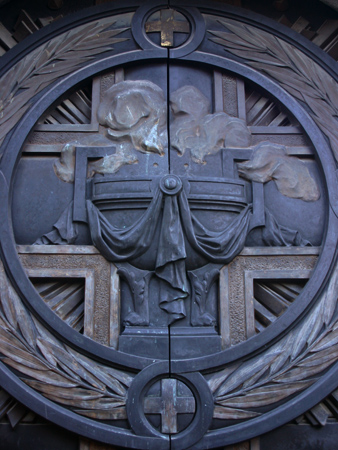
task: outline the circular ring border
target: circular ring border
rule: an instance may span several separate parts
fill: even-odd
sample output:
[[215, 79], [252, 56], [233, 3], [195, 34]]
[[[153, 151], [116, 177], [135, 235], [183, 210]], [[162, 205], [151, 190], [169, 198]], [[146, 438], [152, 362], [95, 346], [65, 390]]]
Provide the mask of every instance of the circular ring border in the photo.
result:
[[[20, 262], [15, 246], [9, 213], [10, 209], [11, 190], [14, 180], [12, 176], [19, 158], [19, 152], [28, 134], [38, 119], [51, 103], [76, 84], [104, 70], [127, 62], [131, 53], [134, 62], [154, 58], [153, 51], [137, 51], [104, 59], [83, 68], [53, 86], [52, 95], [48, 92], [33, 106], [20, 122], [21, 126], [14, 131], [0, 165], [5, 176], [0, 178], [1, 191], [0, 202], [0, 212], [4, 217], [8, 217], [8, 222], [4, 221], [0, 224], [1, 247], [5, 265], [9, 270], [9, 274], [16, 274], [10, 278], [18, 290], [21, 297], [49, 328], [54, 330], [60, 338], [74, 347], [92, 355], [94, 359], [108, 363], [115, 363], [135, 369], [142, 369], [154, 361], [149, 358], [139, 357], [123, 353], [101, 345], [79, 334], [69, 327], [44, 304], [28, 279]], [[329, 244], [325, 246], [314, 273], [295, 303], [289, 307], [279, 322], [249, 340], [218, 353], [216, 363], [213, 355], [201, 357], [186, 361], [182, 360], [173, 361], [173, 371], [178, 372], [209, 369], [249, 355], [275, 339], [296, 321], [313, 300], [313, 292], [318, 293], [326, 279], [326, 275], [329, 270], [335, 255], [335, 246], [338, 238], [336, 225], [337, 217], [330, 209], [328, 231]], [[249, 79], [259, 85], [263, 78], [268, 92], [284, 104], [293, 105], [292, 112], [300, 122], [314, 144], [321, 160], [326, 177], [332, 187], [330, 191], [330, 204], [337, 204], [338, 181], [333, 170], [334, 164], [332, 156], [329, 152], [327, 145], [313, 121], [294, 99], [276, 84], [256, 72], [241, 64], [223, 57], [206, 55], [197, 52], [186, 57], [186, 61], [199, 62], [228, 70]], [[314, 133], [312, 127], [318, 132]]]
[[[186, 429], [179, 433], [171, 436], [171, 448], [174, 450], [182, 450], [193, 445], [201, 439], [207, 431], [211, 423], [213, 414], [214, 406], [213, 397], [205, 378], [198, 372], [175, 375], [172, 377], [185, 383], [190, 389], [194, 395], [196, 406], [195, 416]], [[126, 405], [128, 418], [132, 428], [137, 435], [157, 437], [164, 437], [161, 433], [156, 431], [150, 424], [147, 419], [142, 408], [143, 398], [146, 391], [153, 383], [163, 378], [168, 378], [168, 364], [165, 362], [159, 362], [149, 366], [140, 372], [133, 381], [128, 391], [128, 397]], [[193, 436], [193, 441], [190, 437]]]
[[132, 33], [135, 40], [143, 50], [149, 50], [153, 49], [160, 50], [167, 55], [168, 49], [171, 55], [178, 58], [186, 55], [197, 49], [203, 40], [205, 35], [205, 23], [202, 15], [197, 8], [191, 7], [188, 10], [177, 5], [176, 4], [174, 9], [184, 15], [189, 22], [191, 28], [190, 35], [186, 41], [181, 45], [175, 48], [170, 48], [170, 49], [156, 45], [153, 41], [149, 39], [145, 31], [145, 24], [150, 15], [162, 8], [168, 8], [168, 3], [156, 2], [148, 2], [139, 8], [135, 13], [132, 22]]
[[[27, 403], [28, 399], [35, 398], [36, 402], [41, 405], [37, 412], [44, 417], [49, 419], [52, 417], [47, 413], [49, 408], [53, 413], [53, 421], [65, 427], [70, 427], [67, 420], [64, 419], [64, 414], [73, 416], [73, 430], [79, 432], [92, 438], [99, 438], [95, 431], [91, 433], [82, 425], [85, 422], [95, 423], [95, 422], [81, 418], [81, 420], [74, 418], [76, 415], [53, 403], [38, 395], [19, 380], [13, 380], [11, 374], [13, 373], [1, 364], [2, 368], [0, 372], [0, 380], [2, 383], [7, 380], [8, 391], [13, 395], [20, 393], [22, 396], [23, 403]], [[318, 385], [321, 389], [322, 395], [327, 395], [336, 385], [336, 374], [338, 370], [338, 364], [336, 364], [322, 379], [313, 385], [313, 388], [308, 389], [298, 396], [296, 398], [301, 398], [306, 400], [303, 407], [309, 408], [319, 401], [318, 392]], [[273, 418], [265, 419], [264, 432], [268, 431], [284, 423], [285, 419], [280, 420], [280, 411], [274, 410]], [[319, 49], [316, 49], [314, 45], [305, 41], [305, 39], [297, 35], [299, 46], [304, 50], [307, 46], [308, 52], [317, 56], [316, 62], [320, 61]], [[283, 412], [292, 410], [292, 413], [287, 414], [289, 418], [295, 414], [299, 415], [301, 412], [301, 406], [295, 407], [294, 400], [283, 405]], [[222, 432], [222, 445], [229, 444], [236, 441], [236, 438], [229, 439], [224, 437], [229, 436], [229, 433], [239, 431], [237, 427], [229, 427], [226, 432]], [[243, 439], [245, 438], [249, 438], [255, 435], [255, 432], [251, 431], [249, 433], [248, 428], [256, 427], [255, 426], [257, 422], [254, 418], [250, 423], [246, 423], [244, 427], [246, 431], [241, 435]], [[209, 10], [216, 14], [221, 12], [230, 10], [232, 15], [236, 9], [222, 6], [222, 10], [219, 5], [210, 3], [210, 7]], [[264, 20], [272, 25], [266, 25], [266, 29], [272, 31], [277, 30], [277, 34], [281, 37], [283, 36], [283, 30], [281, 26], [272, 22], [267, 19]], [[326, 65], [325, 69], [333, 73], [334, 69], [334, 61], [323, 54], [322, 61], [323, 59], [322, 66]], [[215, 446], [217, 442], [220, 442], [220, 435], [216, 436], [219, 433], [215, 432], [210, 434], [208, 438], [208, 443]], [[17, 59], [20, 52], [24, 54], [23, 49], [24, 45], [19, 46], [12, 51], [13, 59]], [[253, 20], [253, 24], [261, 28], [265, 29], [258, 15], [252, 14], [252, 20], [256, 18], [256, 22]], [[8, 186], [6, 178], [0, 173], [1, 183], [6, 193], [8, 190]], [[6, 226], [6, 233], [2, 236], [10, 239], [13, 237], [11, 232]], [[60, 29], [63, 23], [57, 23], [50, 28], [55, 31]], [[93, 16], [88, 13], [83, 15], [84, 19], [87, 23]], [[112, 439], [107, 440], [102, 439], [103, 442], [116, 443], [116, 440]], [[39, 36], [47, 36], [47, 30], [42, 30]], [[111, 11], [112, 7], [108, 8], [99, 8], [103, 11]], [[328, 243], [329, 244], [334, 245], [336, 241], [331, 238]], [[106, 428], [96, 423], [96, 424], [97, 428], [101, 429]], [[335, 220], [332, 211], [330, 221]], [[159, 441], [157, 449], [163, 448]], [[34, 43], [35, 36], [28, 40]], [[337, 201], [334, 197], [335, 210], [336, 209]], [[8, 64], [8, 59], [6, 54], [5, 62]], [[234, 16], [239, 17], [239, 13], [235, 13]], [[199, 443], [196, 448], [202, 448]], [[329, 272], [330, 265], [326, 265]], [[308, 398], [311, 393], [312, 399]], [[194, 370], [191, 365], [190, 364], [190, 369]], [[5, 209], [8, 210], [8, 204]], [[247, 18], [248, 22], [251, 18]], [[292, 30], [288, 32], [292, 34]], [[199, 3], [198, 0], [195, 4]], [[222, 363], [224, 365], [224, 359]]]

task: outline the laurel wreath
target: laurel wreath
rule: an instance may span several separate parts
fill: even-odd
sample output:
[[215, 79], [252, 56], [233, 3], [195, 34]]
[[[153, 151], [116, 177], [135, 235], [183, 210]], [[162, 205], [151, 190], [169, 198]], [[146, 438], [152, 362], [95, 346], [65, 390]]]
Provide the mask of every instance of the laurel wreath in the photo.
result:
[[26, 310], [19, 297], [9, 281], [0, 262], [0, 349], [2, 362], [23, 374], [22, 381], [48, 398], [70, 408], [81, 415], [102, 420], [110, 420], [126, 417], [125, 408], [127, 390], [133, 379], [131, 375], [116, 369], [99, 364], [68, 347], [58, 340]]
[[338, 360], [338, 321], [337, 304], [338, 272], [337, 266], [326, 289], [319, 299], [313, 310], [306, 319], [275, 345], [255, 358], [239, 364], [226, 367], [223, 371], [214, 374], [208, 381], [210, 388], [215, 395], [215, 417], [226, 419], [245, 419], [261, 415], [255, 409], [276, 403], [310, 386], [317, 381], [318, 375]]
[[[97, 363], [75, 351], [58, 340], [26, 310], [2, 269], [0, 273], [0, 348], [2, 362], [20, 372], [23, 381], [46, 397], [70, 408], [77, 413], [100, 420], [112, 420], [125, 416], [126, 392], [134, 378], [129, 374]], [[315, 383], [318, 375], [338, 360], [338, 321], [336, 292], [338, 288], [338, 271], [336, 267], [329, 283], [310, 314], [303, 321], [276, 344], [253, 359], [237, 364], [232, 364], [208, 378], [208, 384], [215, 397], [215, 408], [214, 417], [224, 419], [249, 419], [262, 413], [258, 409], [283, 400]], [[209, 31], [215, 36], [212, 40], [234, 54], [245, 59], [246, 63], [265, 72], [278, 81], [290, 93], [305, 104], [316, 123], [329, 140], [335, 155], [338, 160], [338, 140], [334, 133], [336, 123], [338, 99], [337, 83], [330, 78], [328, 74], [309, 58], [286, 42], [252, 27], [229, 20], [221, 22], [228, 31]], [[73, 30], [37, 49], [10, 70], [0, 81], [0, 144], [31, 105], [30, 99], [58, 78], [83, 65], [98, 54], [112, 49], [107, 43], [111, 44], [125, 40], [114, 37], [125, 29], [108, 30], [113, 23], [102, 21]]]
[[215, 37], [210, 40], [221, 45], [229, 52], [245, 60], [245, 63], [264, 72], [277, 81], [288, 92], [305, 105], [314, 121], [329, 140], [336, 160], [338, 160], [338, 136], [335, 132], [338, 122], [338, 84], [331, 76], [309, 57], [290, 44], [268, 33], [250, 26], [230, 20], [219, 21], [228, 31], [208, 31]]
[[[338, 321], [337, 306], [338, 270], [336, 266], [327, 288], [318, 300], [316, 305], [306, 319], [276, 344], [253, 359], [237, 364], [228, 366], [223, 370], [213, 374], [208, 383], [215, 397], [215, 406], [214, 417], [224, 419], [247, 419], [261, 415], [259, 408], [277, 403], [314, 384], [320, 374], [338, 360]], [[277, 81], [292, 95], [303, 103], [318, 126], [328, 139], [336, 159], [338, 159], [338, 139], [335, 133], [338, 114], [338, 84], [318, 65], [305, 55], [291, 45], [276, 37], [247, 25], [228, 20], [220, 22], [228, 31], [209, 31], [213, 36], [212, 41], [223, 46], [226, 50], [241, 58], [245, 59], [245, 63], [266, 73]]]
[[31, 107], [33, 97], [56, 80], [84, 65], [99, 54], [113, 50], [113, 44], [127, 40], [126, 38], [116, 38], [115, 36], [123, 32], [126, 28], [109, 29], [116, 23], [109, 19], [104, 19], [94, 23], [78, 27], [51, 40], [46, 44], [39, 47], [25, 57], [4, 75], [0, 79], [0, 146], [6, 136], [15, 126], [27, 110]]
[[[49, 399], [64, 405], [85, 416], [103, 420], [109, 420], [126, 417], [125, 406], [127, 389], [133, 378], [126, 373], [96, 363], [63, 344], [59, 341], [28, 312], [8, 280], [0, 263], [0, 349], [2, 362], [24, 374], [22, 380]], [[76, 28], [51, 40], [46, 44], [39, 47], [24, 58], [5, 74], [0, 80], [0, 146], [6, 136], [15, 126], [31, 105], [33, 97], [59, 78], [83, 66], [98, 55], [113, 49], [112, 45], [127, 39], [114, 37], [127, 29], [125, 28], [110, 29], [116, 23], [109, 18]]]

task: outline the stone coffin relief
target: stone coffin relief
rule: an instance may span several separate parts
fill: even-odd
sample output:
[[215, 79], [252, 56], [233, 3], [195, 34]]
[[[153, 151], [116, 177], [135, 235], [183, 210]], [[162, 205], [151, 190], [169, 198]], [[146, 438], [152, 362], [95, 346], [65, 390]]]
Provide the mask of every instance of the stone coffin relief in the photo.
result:
[[[122, 327], [131, 334], [134, 327], [149, 327], [157, 330], [176, 322], [178, 332], [189, 327], [206, 327], [213, 332], [213, 345], [211, 351], [219, 350], [226, 340], [216, 337], [224, 327], [225, 308], [219, 302], [228, 301], [219, 290], [219, 274], [223, 266], [229, 264], [243, 249], [255, 228], [255, 245], [276, 246], [306, 246], [312, 244], [296, 230], [279, 224], [272, 210], [264, 206], [264, 192], [253, 187], [253, 183], [261, 186], [273, 180], [277, 189], [283, 196], [305, 202], [316, 202], [320, 196], [318, 183], [302, 160], [289, 155], [284, 145], [271, 142], [262, 142], [253, 146], [251, 132], [245, 121], [224, 112], [212, 112], [211, 101], [196, 87], [186, 84], [170, 94], [170, 146], [178, 157], [187, 156], [193, 166], [202, 167], [204, 177], [175, 174], [175, 168], [155, 161], [168, 160], [167, 107], [164, 91], [150, 80], [129, 80], [115, 83], [105, 91], [97, 110], [100, 133], [83, 136], [64, 145], [60, 157], [54, 163], [54, 173], [62, 182], [74, 184], [74, 197], [54, 225], [53, 230], [39, 238], [34, 244], [76, 244], [78, 240], [78, 225], [84, 221], [89, 229], [92, 243], [107, 260], [115, 265], [121, 281], [121, 317]], [[145, 205], [134, 221], [121, 225], [121, 217], [106, 212], [116, 207], [116, 201], [129, 201], [140, 185], [143, 190], [146, 183], [148, 191]], [[226, 206], [215, 228], [211, 213], [203, 213], [203, 206], [196, 215], [191, 207], [193, 186], [198, 186], [206, 205], [216, 197], [225, 205], [242, 203], [233, 214]], [[138, 177], [128, 178], [128, 167], [131, 163], [135, 169], [146, 155], [152, 155], [154, 166], [161, 164], [162, 174], [145, 179], [141, 169]], [[209, 164], [210, 158], [224, 156], [234, 170], [224, 169], [225, 177], [213, 178], [213, 171]], [[102, 209], [102, 198], [111, 205]], [[259, 212], [253, 205], [261, 202]], [[114, 190], [122, 187], [117, 196]], [[205, 221], [210, 222], [211, 227], [205, 226]], [[132, 351], [127, 345], [123, 350]], [[79, 215], [78, 204], [82, 209]]]

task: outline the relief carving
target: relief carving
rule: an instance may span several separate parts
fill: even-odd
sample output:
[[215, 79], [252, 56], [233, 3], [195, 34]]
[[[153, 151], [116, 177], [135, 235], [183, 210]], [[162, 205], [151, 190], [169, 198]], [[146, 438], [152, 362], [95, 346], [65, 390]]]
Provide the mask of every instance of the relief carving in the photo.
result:
[[[154, 184], [152, 199], [144, 214], [133, 225], [120, 229], [108, 220], [92, 200], [88, 198], [85, 214], [92, 241], [108, 261], [133, 264], [133, 260], [147, 253], [152, 243], [156, 229], [160, 227], [156, 261], [151, 273], [160, 281], [160, 296], [159, 307], [168, 313], [168, 324], [186, 317], [185, 298], [198, 299], [200, 318], [191, 318], [191, 325], [210, 326], [216, 321], [204, 311], [209, 285], [201, 290], [193, 272], [189, 273], [191, 288], [187, 279], [186, 256], [185, 248], [188, 243], [194, 251], [211, 263], [227, 264], [241, 251], [254, 224], [252, 204], [248, 202], [239, 214], [217, 232], [207, 228], [192, 212], [189, 203], [189, 178], [167, 175]], [[288, 156], [283, 146], [266, 142], [250, 148], [251, 134], [243, 120], [232, 117], [223, 112], [210, 114], [210, 101], [194, 86], [184, 86], [171, 94], [170, 103], [173, 119], [170, 129], [172, 146], [181, 156], [189, 150], [193, 163], [207, 165], [206, 156], [230, 152], [236, 159], [236, 149], [247, 148], [252, 156], [250, 160], [238, 164], [238, 175], [250, 181], [265, 183], [273, 179], [282, 195], [307, 201], [316, 201], [319, 197], [319, 188], [304, 163], [297, 158]], [[73, 142], [65, 145], [58, 160], [54, 164], [55, 173], [63, 181], [74, 182], [76, 151], [92, 146], [115, 148], [114, 153], [93, 161], [88, 159], [87, 170], [87, 179], [96, 175], [116, 174], [123, 165], [138, 163], [138, 152], [162, 157], [168, 153], [167, 116], [165, 97], [162, 89], [152, 82], [142, 81], [122, 81], [109, 88], [98, 110], [98, 119], [105, 133], [84, 138], [82, 142]], [[265, 208], [264, 226], [259, 227], [264, 244], [273, 246], [310, 245], [297, 231], [279, 225], [272, 213]], [[74, 204], [71, 203], [54, 226], [54, 230], [37, 240], [36, 244], [60, 244], [77, 242], [77, 222], [73, 217]], [[147, 300], [143, 300], [135, 293], [135, 280], [132, 284], [134, 311], [123, 321], [130, 325], [148, 325]], [[132, 269], [128, 277], [126, 268], [120, 270], [130, 284], [132, 273], [140, 269]], [[145, 309], [144, 315], [140, 308], [141, 303]]]
[[[285, 146], [263, 141], [254, 147], [249, 127], [243, 120], [221, 112], [212, 113], [209, 101], [195, 86], [185, 86], [171, 94], [172, 122], [170, 129], [174, 151], [200, 170], [211, 168], [206, 177], [161, 172], [159, 176], [129, 180], [125, 170], [138, 168], [143, 157], [167, 158], [168, 154], [167, 107], [162, 89], [150, 81], [120, 81], [109, 89], [98, 110], [100, 130], [97, 136], [71, 141], [65, 145], [53, 169], [61, 181], [74, 184], [74, 198], [55, 224], [54, 229], [37, 240], [35, 244], [76, 244], [78, 237], [77, 225], [85, 223], [92, 242], [107, 261], [112, 262], [131, 293], [130, 310], [121, 320], [126, 327], [151, 328], [149, 291], [158, 314], [166, 318], [159, 324], [163, 329], [172, 324], [169, 348], [172, 353], [177, 322], [193, 328], [185, 335], [193, 341], [201, 330], [205, 337], [211, 328], [216, 336], [218, 311], [209, 312], [210, 293], [214, 295], [221, 267], [232, 262], [243, 249], [252, 230], [257, 229], [265, 246], [302, 246], [310, 244], [290, 222], [290, 228], [279, 224], [273, 212], [264, 206], [264, 195], [269, 181], [274, 181], [278, 190], [288, 201], [315, 202], [320, 198], [320, 187], [300, 159], [288, 155]], [[138, 396], [138, 387], [150, 389], [155, 381], [161, 383], [163, 397], [171, 410], [168, 428], [163, 417], [161, 433], [181, 433], [175, 420], [179, 412], [193, 414], [192, 423], [198, 433], [188, 441], [171, 440], [178, 449], [193, 445], [212, 447], [218, 445], [212, 439], [231, 429], [233, 423], [219, 421], [253, 419], [273, 409], [315, 383], [337, 360], [338, 327], [336, 314], [338, 281], [337, 264], [329, 254], [325, 265], [335, 268], [326, 274], [314, 296], [310, 298], [297, 322], [291, 320], [292, 328], [278, 331], [275, 339], [263, 346], [250, 348], [244, 357], [233, 362], [216, 357], [203, 359], [203, 364], [196, 369], [189, 367], [191, 359], [185, 353], [181, 359], [155, 361], [157, 354], [146, 360], [135, 353], [126, 356], [105, 347], [106, 353], [89, 356], [79, 333], [75, 345], [72, 337], [56, 337], [40, 322], [26, 305], [30, 301], [21, 291], [19, 296], [0, 266], [0, 346], [2, 363], [18, 371], [20, 380], [53, 401], [83, 416], [102, 421], [127, 420], [118, 432], [108, 430], [104, 438], [110, 442], [109, 433], [127, 438], [135, 447], [154, 437], [162, 444], [167, 436], [160, 435], [159, 427], [137, 428], [146, 422], [145, 414], [159, 413], [165, 415], [161, 397], [152, 395]], [[213, 41], [240, 57], [244, 55], [250, 65], [268, 73], [308, 106], [315, 121], [329, 139], [335, 153], [337, 140], [334, 132], [336, 84], [321, 74], [314, 61], [308, 62], [314, 70], [313, 78], [308, 78], [303, 55], [281, 39], [272, 35], [271, 47], [266, 49], [266, 32], [228, 20], [226, 33], [215, 31]], [[146, 195], [133, 200], [140, 213], [123, 226], [117, 225], [90, 190], [103, 180], [106, 188], [101, 197], [117, 205], [114, 182], [143, 182]], [[44, 53], [36, 63], [34, 55], [13, 67], [21, 90], [9, 89], [11, 98], [5, 97], [7, 112], [12, 99], [14, 110], [23, 93], [31, 94], [34, 86], [44, 86]], [[106, 30], [104, 21], [103, 28], [85, 27], [77, 37], [70, 31], [66, 40], [53, 41], [38, 50], [56, 52], [56, 67], [61, 59], [58, 46], [74, 44], [78, 51], [88, 44], [84, 33], [89, 33], [100, 52], [105, 52], [106, 37], [111, 38], [123, 30]], [[213, 178], [211, 159], [217, 155], [233, 164], [232, 178]], [[6, 118], [3, 137], [29, 106], [27, 102]], [[186, 380], [190, 395], [179, 395], [179, 384], [175, 378], [168, 378], [169, 368], [176, 371], [178, 381]], [[213, 415], [221, 429], [207, 433]], [[212, 205], [215, 224], [202, 214]], [[211, 185], [216, 188], [211, 201], [203, 203]], [[8, 249], [4, 249], [4, 263], [12, 270]], [[121, 203], [136, 193], [127, 191], [117, 199]], [[296, 83], [285, 76], [285, 70], [295, 72]], [[75, 206], [84, 203], [81, 219]], [[101, 350], [99, 343], [86, 340], [95, 348]], [[82, 177], [74, 175], [82, 163]], [[192, 192], [196, 183], [200, 183], [198, 194]], [[262, 208], [257, 222], [257, 202]], [[9, 230], [4, 226], [4, 237], [10, 236]], [[108, 149], [105, 156], [95, 150]], [[8, 187], [0, 173], [5, 192]], [[52, 81], [58, 77], [58, 72], [51, 74]], [[321, 116], [324, 101], [327, 111]], [[148, 259], [148, 253], [154, 249], [153, 257]], [[140, 412], [142, 420], [135, 420]]]
[[119, 263], [117, 273], [126, 280], [132, 293], [133, 301], [133, 310], [127, 315], [123, 321], [124, 325], [132, 325], [145, 326], [149, 325], [149, 313], [148, 296], [149, 282], [152, 275], [152, 272], [141, 270], [127, 263]]
[[300, 199], [306, 201], [315, 201], [319, 199], [320, 195], [319, 189], [316, 182], [309, 172], [305, 164], [299, 158], [288, 156], [284, 146], [271, 143], [262, 143], [255, 147], [251, 160], [243, 163], [238, 163], [238, 171], [240, 176], [248, 180], [264, 183], [274, 180], [279, 191], [287, 197]]
[[87, 176], [91, 178], [96, 174], [114, 174], [125, 164], [134, 164], [138, 162], [135, 150], [145, 153], [155, 153], [163, 156], [167, 142], [166, 115], [166, 105], [163, 91], [154, 83], [147, 81], [124, 81], [114, 85], [105, 93], [105, 97], [99, 106], [98, 115], [99, 124], [105, 127], [105, 135], [92, 136], [65, 145], [61, 153], [61, 157], [54, 165], [55, 174], [62, 180], [68, 182], [74, 182], [75, 160], [75, 146], [109, 146], [114, 145], [116, 149], [114, 154], [107, 156], [94, 162], [89, 162]]
[[[2, 143], [7, 133], [11, 131], [18, 121], [27, 111], [31, 105], [29, 99], [37, 93], [41, 92], [48, 84], [73, 71], [75, 67], [79, 68], [85, 65], [97, 54], [112, 50], [113, 45], [127, 40], [117, 36], [123, 32], [125, 28], [110, 29], [115, 21], [109, 18], [100, 20], [93, 24], [81, 26], [69, 31], [62, 36], [52, 39], [44, 45], [38, 47], [34, 52], [34, 64], [31, 60], [32, 53], [25, 57], [0, 79], [0, 124], [1, 128], [0, 135], [0, 144]], [[109, 46], [106, 44], [109, 39]], [[82, 49], [86, 50], [85, 55]], [[74, 60], [77, 61], [74, 67]]]
[[192, 303], [191, 324], [194, 326], [206, 326], [215, 325], [217, 322], [217, 318], [210, 314], [207, 309], [208, 303], [208, 296], [210, 292], [210, 289], [214, 282], [218, 279], [221, 265], [209, 264], [207, 266], [197, 270], [187, 272], [191, 283], [192, 291]]
[[205, 156], [214, 154], [225, 148], [235, 147], [242, 148], [249, 147], [251, 143], [251, 134], [243, 120], [229, 116], [226, 112], [210, 113], [211, 107], [209, 100], [194, 86], [185, 86], [172, 93], [170, 99], [171, 108], [174, 120], [171, 126], [171, 144], [182, 156], [189, 148], [192, 159], [195, 163], [205, 164]]
[[114, 420], [126, 417], [125, 407], [127, 390], [131, 383], [133, 378], [127, 373], [96, 363], [67, 346], [52, 335], [30, 312], [26, 310], [21, 300], [13, 288], [5, 273], [2, 263], [0, 263], [0, 330], [1, 352], [4, 356], [1, 361], [22, 374], [21, 379], [31, 387], [40, 392], [46, 397], [68, 407], [82, 415], [103, 420]]

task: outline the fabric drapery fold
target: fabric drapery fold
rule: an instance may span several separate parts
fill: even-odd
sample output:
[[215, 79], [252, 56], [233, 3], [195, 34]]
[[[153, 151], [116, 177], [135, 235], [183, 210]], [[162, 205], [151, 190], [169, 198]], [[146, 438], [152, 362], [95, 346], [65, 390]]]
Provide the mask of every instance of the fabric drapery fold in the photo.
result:
[[[96, 206], [91, 201], [87, 200], [87, 214], [89, 227], [93, 244], [109, 262], [129, 262], [145, 253], [151, 247], [157, 226], [160, 226], [159, 238], [154, 273], [159, 282], [159, 306], [168, 313], [168, 322], [171, 323], [186, 316], [184, 301], [189, 296], [189, 284], [187, 278], [185, 263], [186, 256], [185, 241], [198, 253], [210, 262], [228, 264], [243, 250], [249, 231], [252, 214], [252, 205], [247, 205], [232, 221], [219, 231], [211, 231], [199, 221], [192, 213], [184, 190], [173, 195], [163, 190], [158, 186], [153, 198], [144, 214], [132, 225], [126, 228], [118, 228], [111, 224]], [[280, 225], [269, 211], [265, 209], [266, 225], [261, 229], [263, 243], [273, 246], [311, 245], [308, 241], [304, 240], [299, 232], [287, 228]], [[73, 220], [73, 202], [71, 202], [54, 226], [54, 230], [37, 240], [35, 244], [69, 244], [74, 243], [77, 236], [77, 224]]]
[[55, 245], [74, 244], [76, 239], [78, 235], [78, 228], [77, 223], [73, 221], [73, 208], [74, 202], [72, 201], [66, 208], [62, 213], [57, 221], [53, 226], [53, 230], [36, 240], [33, 245], [49, 245], [53, 244]]
[[161, 279], [160, 290], [160, 307], [168, 313], [170, 318], [169, 323], [182, 318], [186, 316], [184, 300], [188, 295], [188, 282], [186, 276], [185, 260], [186, 256], [184, 238], [178, 205], [177, 196], [173, 196], [167, 195], [164, 200], [163, 213], [156, 263], [155, 273], [157, 277]]
[[234, 257], [240, 253], [244, 246], [249, 231], [249, 227], [252, 214], [252, 205], [246, 206], [240, 214], [226, 227], [220, 231], [211, 231], [201, 224], [196, 217], [191, 214], [187, 198], [183, 191], [179, 198], [180, 210], [182, 223], [187, 239], [192, 247], [211, 262], [226, 264], [231, 261]]
[[169, 318], [168, 323], [170, 324], [177, 320], [186, 317], [186, 310], [184, 302], [184, 299], [188, 297], [189, 293], [188, 288], [188, 283], [186, 275], [185, 260], [178, 260], [173, 262], [169, 262], [165, 265], [155, 269], [156, 276], [160, 279], [160, 291], [159, 302], [160, 308], [169, 314]]
[[118, 228], [111, 224], [93, 203], [87, 199], [87, 206], [88, 222], [93, 243], [106, 259], [112, 262], [118, 262], [127, 261], [140, 256], [150, 247], [159, 218], [162, 207], [162, 201], [163, 195], [159, 188], [146, 211], [134, 224], [127, 228], [123, 229]]
[[275, 218], [267, 208], [265, 208], [265, 226], [262, 230], [262, 238], [264, 243], [269, 246], [299, 246], [303, 247], [312, 245], [308, 240], [304, 239], [299, 231], [289, 229], [280, 225]]
[[[229, 225], [219, 232], [211, 231], [202, 225], [191, 213], [186, 195], [183, 190], [176, 195], [164, 195], [164, 203], [162, 191], [158, 188], [153, 199], [144, 215], [133, 225], [125, 229], [118, 229], [111, 224], [91, 201], [87, 201], [88, 222], [93, 243], [109, 261], [116, 262], [129, 260], [140, 256], [147, 251], [151, 244], [155, 230], [160, 220], [160, 235], [157, 250], [155, 273], [160, 282], [159, 306], [169, 314], [169, 323], [186, 316], [184, 300], [189, 294], [185, 263], [186, 256], [185, 243], [185, 237], [194, 249], [212, 262], [225, 263], [229, 262], [243, 249], [248, 232], [252, 211], [251, 205], [247, 206]], [[163, 203], [163, 212], [161, 216], [162, 205]]]

